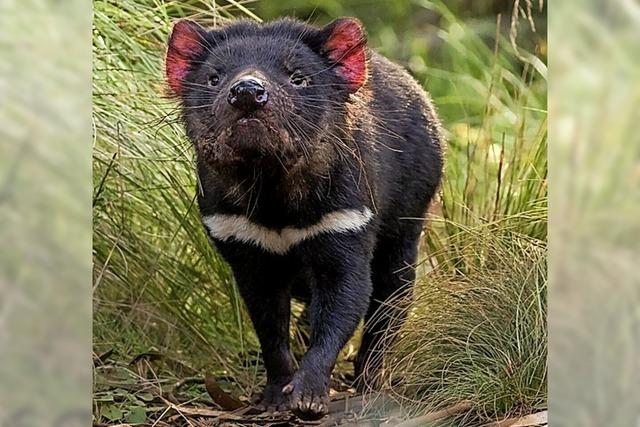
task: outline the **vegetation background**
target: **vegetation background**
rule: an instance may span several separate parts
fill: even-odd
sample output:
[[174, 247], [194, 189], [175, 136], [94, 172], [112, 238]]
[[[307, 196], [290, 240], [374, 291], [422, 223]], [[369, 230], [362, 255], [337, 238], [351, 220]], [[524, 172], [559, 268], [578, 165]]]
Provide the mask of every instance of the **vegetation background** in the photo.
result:
[[[318, 1], [286, 0], [249, 2], [225, 1], [95, 0], [94, 5], [94, 249], [94, 420], [99, 423], [145, 423], [162, 417], [166, 408], [152, 404], [154, 390], [173, 390], [179, 382], [180, 393], [195, 401], [207, 398], [201, 379], [205, 372], [213, 374], [225, 391], [242, 398], [251, 395], [263, 380], [258, 355], [259, 347], [227, 267], [207, 242], [194, 204], [195, 180], [192, 151], [180, 125], [175, 101], [167, 97], [163, 76], [163, 56], [172, 21], [187, 16], [213, 27], [239, 16], [262, 20], [292, 14], [320, 25], [342, 15], [358, 16], [369, 30], [369, 45], [407, 68], [432, 95], [448, 137], [447, 166], [441, 194], [429, 213], [429, 229], [425, 229], [417, 283], [409, 320], [386, 358], [385, 389], [402, 407], [407, 417], [468, 399], [474, 410], [456, 420], [457, 425], [479, 425], [494, 419], [546, 409], [547, 336], [546, 321], [547, 118], [546, 101], [546, 5], [541, 2], [509, 0], [484, 1]], [[357, 336], [345, 349], [335, 375], [342, 379], [357, 348]], [[293, 326], [294, 353], [303, 349]]]

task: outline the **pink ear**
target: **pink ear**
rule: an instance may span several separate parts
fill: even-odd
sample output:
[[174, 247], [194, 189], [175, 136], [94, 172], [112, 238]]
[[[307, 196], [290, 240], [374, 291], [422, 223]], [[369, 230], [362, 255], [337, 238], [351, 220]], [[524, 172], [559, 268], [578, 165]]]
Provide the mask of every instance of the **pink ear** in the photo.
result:
[[365, 31], [361, 23], [357, 20], [353, 18], [343, 18], [335, 21], [328, 25], [325, 30], [330, 32], [322, 47], [322, 53], [337, 64], [336, 68], [339, 74], [347, 81], [350, 92], [356, 92], [365, 82], [367, 78], [367, 70], [365, 49], [366, 41], [366, 36]]
[[182, 91], [182, 85], [185, 78], [190, 69], [192, 60], [205, 49], [206, 42], [203, 36], [207, 33], [202, 27], [193, 21], [185, 20], [181, 20], [174, 25], [172, 33], [170, 37], [166, 57], [166, 77], [170, 87], [175, 94], [180, 95]]

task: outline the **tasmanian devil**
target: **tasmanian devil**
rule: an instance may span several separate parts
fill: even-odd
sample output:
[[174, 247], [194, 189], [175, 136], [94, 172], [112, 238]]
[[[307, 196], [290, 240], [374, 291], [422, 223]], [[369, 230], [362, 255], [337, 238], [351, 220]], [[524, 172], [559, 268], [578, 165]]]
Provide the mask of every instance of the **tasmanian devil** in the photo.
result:
[[[364, 317], [365, 327], [354, 370], [361, 379], [375, 379], [380, 367], [380, 357], [368, 357], [382, 352], [383, 332], [402, 317], [397, 307], [383, 307], [383, 315], [370, 322], [377, 309], [393, 294], [410, 287], [415, 278], [414, 265], [425, 212], [440, 182], [442, 167], [442, 139], [439, 121], [427, 94], [405, 70], [367, 48], [365, 31], [358, 19], [341, 18], [320, 29], [290, 18], [264, 24], [241, 20], [210, 31], [187, 19], [176, 23], [169, 39], [165, 72], [171, 91], [179, 100], [188, 137], [195, 147], [199, 182], [197, 194], [203, 224], [220, 254], [230, 265], [260, 341], [268, 382], [256, 402], [262, 409], [276, 410], [293, 409], [299, 416], [311, 418], [326, 413], [328, 406], [328, 382], [338, 354]], [[289, 347], [290, 298], [307, 300], [311, 331], [309, 345], [296, 370]]]

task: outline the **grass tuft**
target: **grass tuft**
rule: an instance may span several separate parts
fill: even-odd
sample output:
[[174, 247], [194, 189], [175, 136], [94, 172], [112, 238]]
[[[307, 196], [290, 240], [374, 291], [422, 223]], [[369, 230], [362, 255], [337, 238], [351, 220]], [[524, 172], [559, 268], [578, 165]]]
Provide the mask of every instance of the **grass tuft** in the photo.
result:
[[444, 264], [421, 276], [415, 290], [405, 326], [396, 334], [396, 341], [385, 357], [384, 387], [402, 407], [407, 416], [417, 415], [451, 406], [462, 401], [471, 401], [475, 410], [460, 421], [460, 425], [475, 425], [499, 418], [527, 414], [546, 407], [547, 332], [546, 325], [547, 303], [546, 248], [544, 242], [510, 230], [492, 225], [464, 231], [466, 264], [464, 271], [451, 272]]

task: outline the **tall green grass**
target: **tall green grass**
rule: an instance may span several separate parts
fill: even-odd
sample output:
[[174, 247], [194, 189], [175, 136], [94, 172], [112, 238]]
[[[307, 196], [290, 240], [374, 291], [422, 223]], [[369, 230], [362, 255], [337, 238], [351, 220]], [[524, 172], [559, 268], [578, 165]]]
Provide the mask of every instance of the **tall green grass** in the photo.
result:
[[475, 410], [458, 420], [460, 425], [478, 425], [492, 419], [532, 412], [546, 407], [547, 336], [546, 317], [547, 152], [546, 67], [539, 58], [510, 44], [504, 22], [497, 18], [493, 38], [462, 23], [441, 2], [421, 2], [423, 6], [436, 10], [445, 20], [437, 36], [444, 42], [438, 63], [417, 73], [433, 96], [448, 134], [448, 148], [445, 177], [440, 200], [431, 208], [429, 229], [425, 233], [423, 258], [418, 266], [419, 275], [406, 325], [399, 331], [389, 331], [399, 337], [385, 358], [385, 391], [395, 397], [408, 416], [448, 406], [464, 400], [472, 402]]
[[206, 234], [202, 230], [194, 200], [195, 188], [193, 154], [177, 120], [176, 103], [166, 96], [163, 74], [163, 56], [172, 18], [176, 16], [212, 13], [198, 5], [180, 8], [174, 3], [97, 1], [94, 10], [94, 108], [95, 137], [94, 158], [94, 340], [97, 348], [115, 347], [121, 354], [132, 355], [154, 348], [164, 351], [182, 351], [190, 363], [236, 375], [241, 386], [252, 383], [243, 379], [240, 359], [247, 348], [255, 348], [255, 342], [246, 343], [248, 327], [228, 269], [210, 247]]
[[[447, 133], [448, 144], [446, 173], [440, 196], [429, 213], [430, 227], [425, 232], [414, 307], [407, 328], [391, 356], [395, 366], [410, 370], [421, 386], [406, 384], [395, 391], [409, 412], [424, 410], [427, 399], [434, 408], [462, 398], [475, 399], [486, 418], [544, 406], [544, 356], [546, 352], [544, 251], [546, 235], [546, 74], [544, 63], [529, 53], [527, 62], [520, 61], [508, 39], [505, 20], [496, 42], [493, 21], [479, 29], [459, 20], [443, 3], [422, 1], [414, 7], [429, 8], [444, 17], [436, 37], [441, 44], [437, 60], [427, 55], [419, 56], [425, 67], [409, 67], [432, 94]], [[177, 119], [176, 103], [166, 96], [163, 74], [164, 47], [173, 18], [191, 16], [210, 26], [235, 16], [253, 13], [237, 1], [214, 7], [211, 2], [143, 0], [99, 0], [94, 3], [94, 323], [94, 345], [96, 354], [111, 348], [124, 360], [154, 348], [202, 371], [207, 370], [230, 381], [223, 386], [240, 395], [247, 395], [260, 380], [258, 367], [246, 368], [258, 346], [227, 267], [210, 246], [194, 205], [195, 183], [193, 153]], [[533, 368], [515, 379], [486, 371], [490, 365], [502, 368], [506, 355], [515, 360], [523, 366]], [[489, 320], [476, 330], [479, 305], [490, 303], [483, 312]], [[431, 349], [432, 342], [451, 342], [437, 350]], [[472, 340], [477, 337], [487, 340], [482, 346]], [[441, 327], [427, 327], [434, 318]]]
[[430, 252], [439, 252], [449, 244], [446, 238], [457, 235], [462, 226], [472, 226], [509, 219], [506, 224], [529, 236], [542, 240], [546, 239], [547, 172], [546, 68], [538, 57], [523, 63], [508, 41], [501, 19], [497, 19], [493, 31], [498, 35], [488, 40], [489, 34], [464, 25], [441, 2], [422, 2], [423, 5], [442, 14], [445, 26], [439, 30], [438, 36], [445, 44], [441, 50], [438, 62], [421, 70], [418, 75], [432, 95], [442, 117], [448, 137], [445, 179], [443, 183], [440, 210], [435, 212], [436, 232], [427, 237]]

